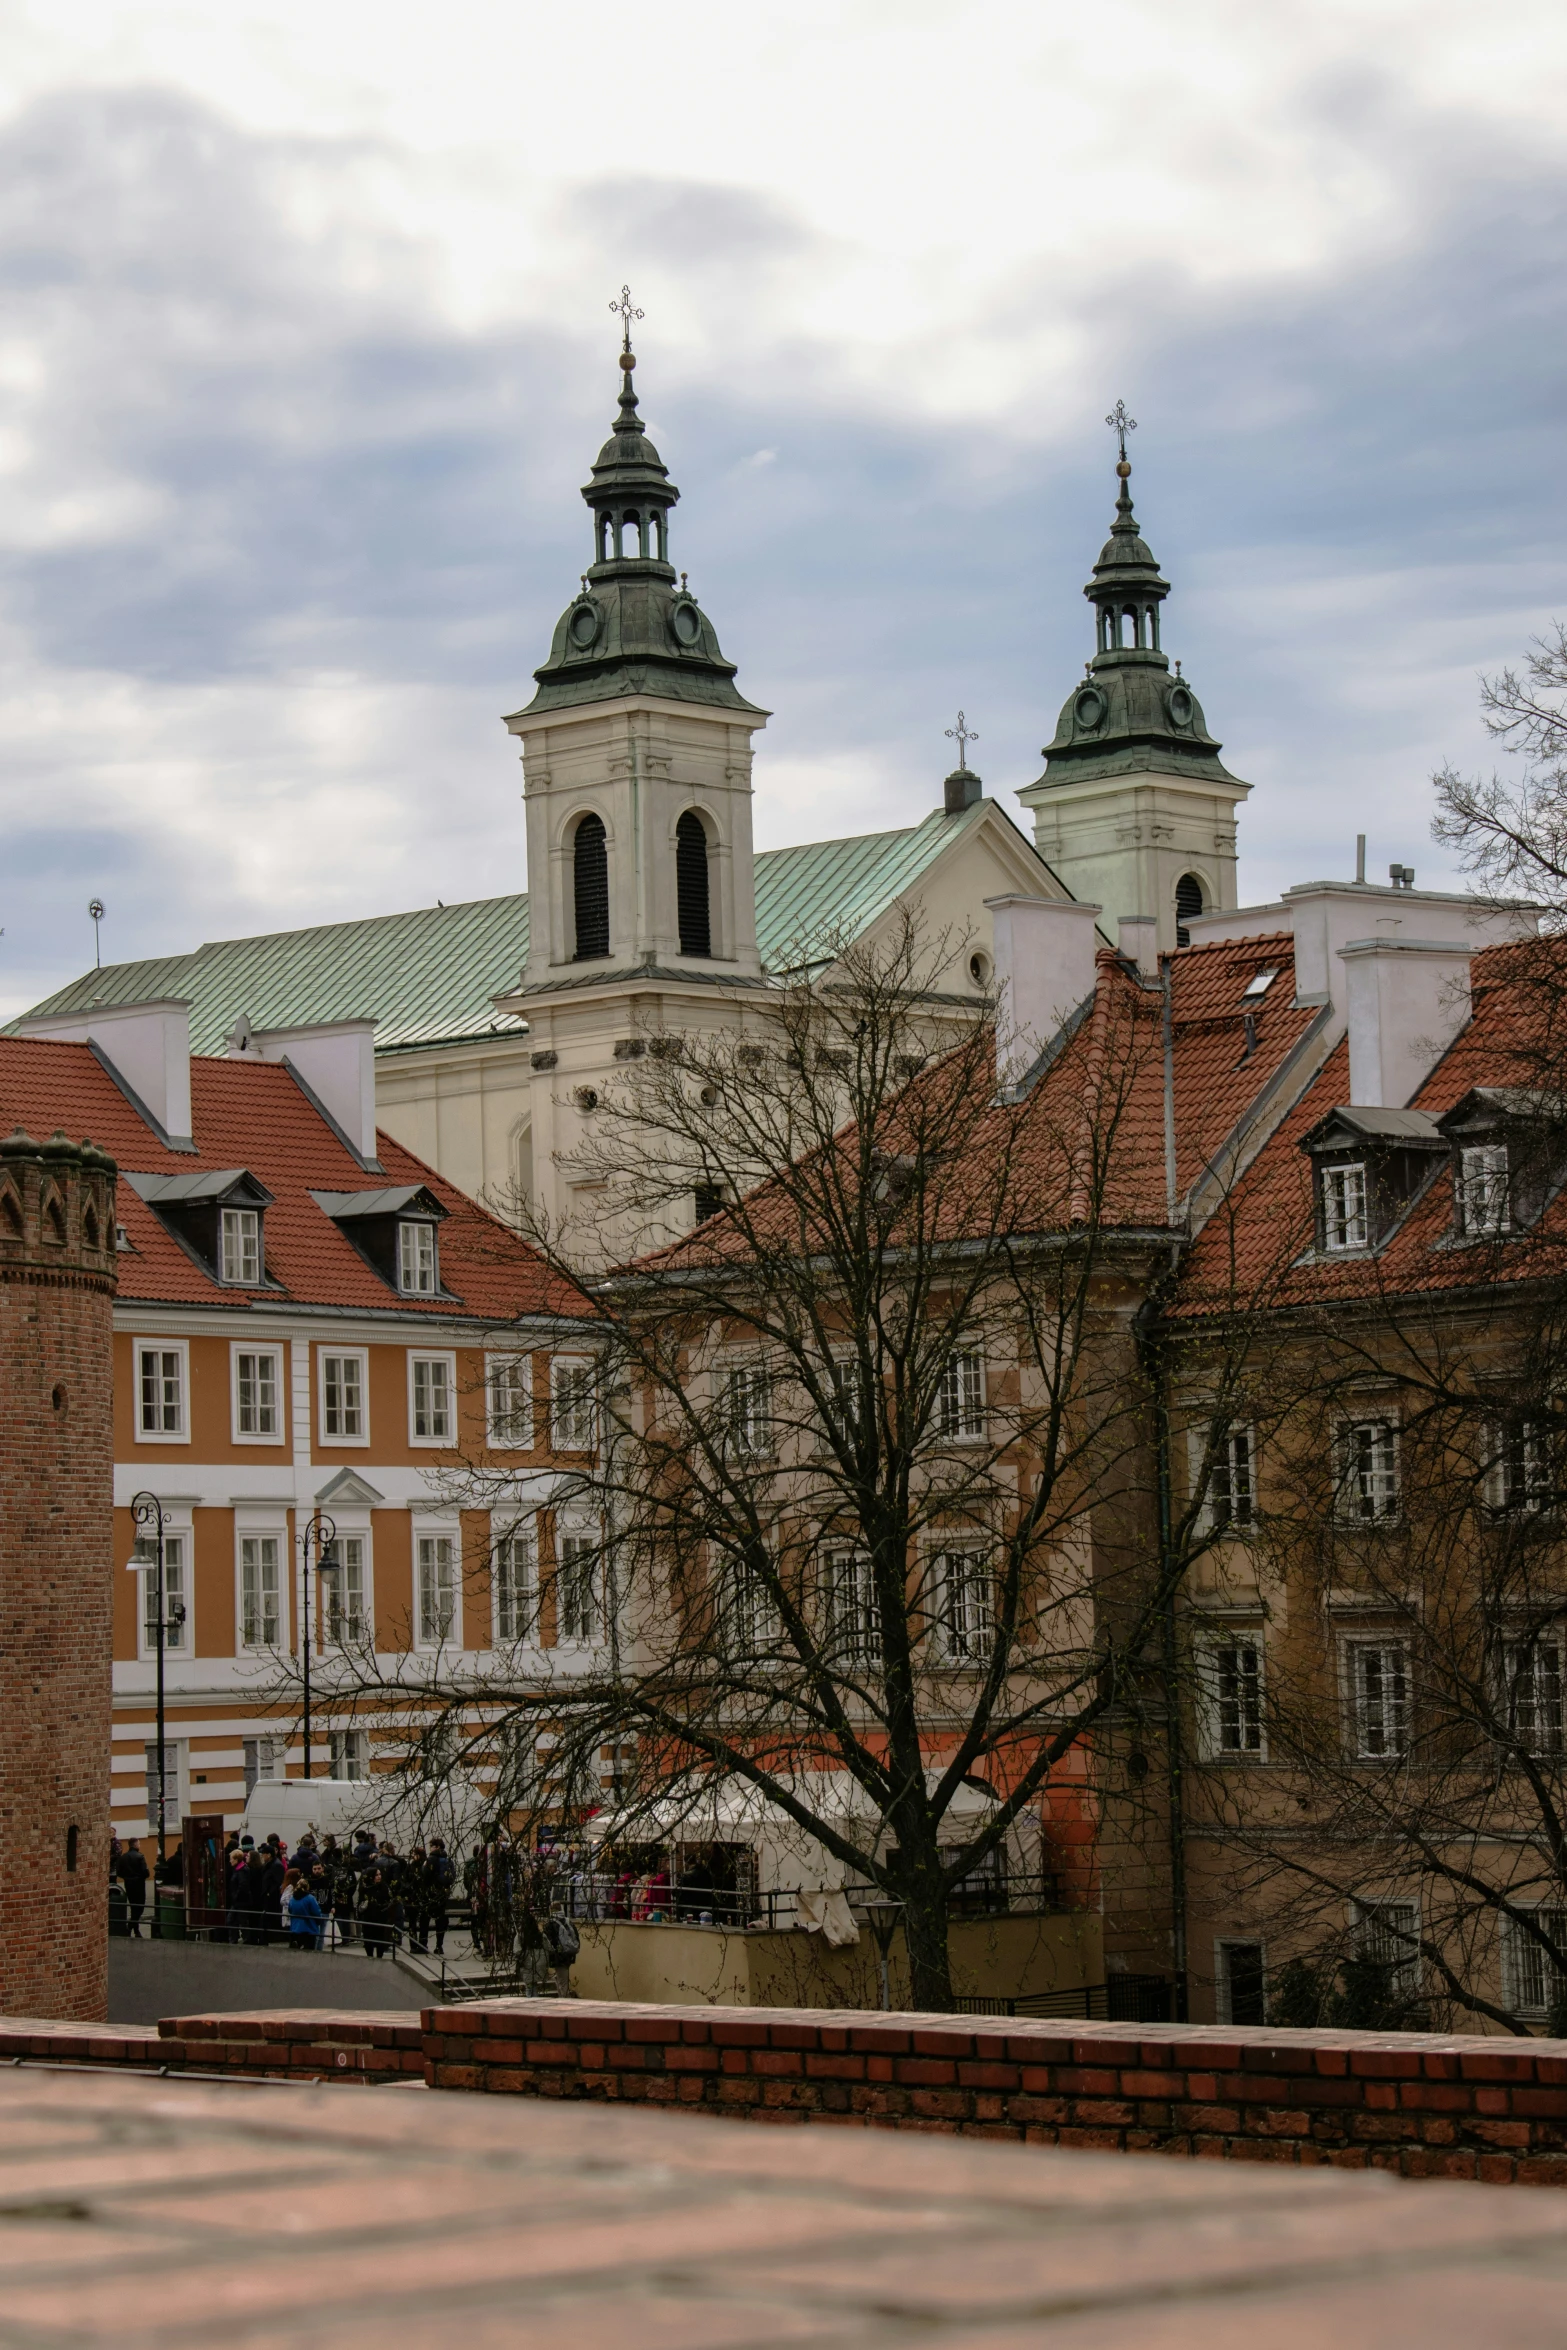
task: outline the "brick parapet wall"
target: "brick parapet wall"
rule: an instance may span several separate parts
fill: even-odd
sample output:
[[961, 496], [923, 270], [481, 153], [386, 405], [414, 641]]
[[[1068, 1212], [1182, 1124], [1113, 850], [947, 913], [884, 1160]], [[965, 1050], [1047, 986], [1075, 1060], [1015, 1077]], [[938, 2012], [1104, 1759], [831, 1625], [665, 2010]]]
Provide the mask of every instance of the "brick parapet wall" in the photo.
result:
[[155, 2027], [123, 2025], [90, 2026], [0, 2016], [0, 2062], [50, 2062], [181, 2074], [218, 2072], [237, 2077], [376, 2083], [399, 2077], [424, 2081], [421, 2018], [416, 2014], [270, 2010], [166, 2019]]
[[1121, 2027], [793, 2011], [640, 2008], [597, 2003], [507, 2000], [426, 2013], [426, 2076], [435, 2087], [688, 2108], [776, 2123], [823, 2121], [1098, 2149], [1391, 2170], [1414, 2176], [1567, 2185], [1567, 2042], [1139, 2025]]

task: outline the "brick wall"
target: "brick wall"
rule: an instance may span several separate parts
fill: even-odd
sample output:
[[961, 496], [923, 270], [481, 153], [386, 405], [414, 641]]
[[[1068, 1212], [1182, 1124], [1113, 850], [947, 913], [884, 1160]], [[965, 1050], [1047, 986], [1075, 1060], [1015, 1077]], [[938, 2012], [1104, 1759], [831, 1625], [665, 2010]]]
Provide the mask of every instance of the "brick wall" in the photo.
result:
[[176, 2074], [217, 2073], [238, 2077], [376, 2084], [399, 2077], [424, 2080], [421, 2019], [418, 2014], [268, 2010], [166, 2019], [157, 2026], [97, 2025], [0, 2017], [0, 2063], [48, 2063]]
[[111, 1694], [112, 1302], [115, 1285], [115, 1185], [112, 1161], [59, 1135], [42, 1144], [19, 1132], [0, 1142], [0, 2013], [93, 2020], [106, 2014]]
[[1409, 2175], [1567, 2185], [1567, 2042], [1146, 2025], [1104, 2026], [775, 2010], [641, 2008], [600, 2003], [508, 2000], [426, 2013], [426, 2076], [434, 2087], [687, 2108], [770, 2122], [826, 2121], [1088, 2148], [1396, 2170]]

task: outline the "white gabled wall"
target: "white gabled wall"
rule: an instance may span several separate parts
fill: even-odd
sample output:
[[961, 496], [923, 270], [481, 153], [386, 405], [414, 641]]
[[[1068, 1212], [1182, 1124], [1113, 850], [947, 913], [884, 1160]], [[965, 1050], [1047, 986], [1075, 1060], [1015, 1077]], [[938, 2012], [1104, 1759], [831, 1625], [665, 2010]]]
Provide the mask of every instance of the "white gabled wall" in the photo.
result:
[[94, 1006], [85, 1013], [53, 1015], [18, 1023], [17, 1034], [60, 1042], [90, 1042], [97, 1046], [125, 1083], [151, 1113], [172, 1140], [187, 1141], [191, 1138], [190, 1003], [172, 999], [120, 1006]]

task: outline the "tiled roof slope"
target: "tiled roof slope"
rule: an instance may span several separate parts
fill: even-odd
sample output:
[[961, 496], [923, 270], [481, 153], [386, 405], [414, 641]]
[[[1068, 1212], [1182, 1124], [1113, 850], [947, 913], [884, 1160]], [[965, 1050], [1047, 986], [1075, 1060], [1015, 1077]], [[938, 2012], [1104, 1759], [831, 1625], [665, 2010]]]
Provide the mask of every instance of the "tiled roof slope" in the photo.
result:
[[[369, 1177], [281, 1064], [192, 1057], [192, 1126], [198, 1155], [171, 1152], [159, 1144], [88, 1045], [0, 1037], [0, 1133], [20, 1127], [40, 1138], [62, 1128], [72, 1139], [86, 1136], [112, 1154], [122, 1174], [116, 1208], [131, 1244], [117, 1259], [121, 1298], [224, 1308], [303, 1306], [503, 1321], [525, 1313], [573, 1311], [570, 1298], [525, 1242], [384, 1133], [377, 1142], [385, 1178]], [[251, 1291], [220, 1284], [179, 1244], [123, 1177], [131, 1173], [190, 1175], [203, 1169], [247, 1168], [274, 1196], [265, 1218], [265, 1269], [275, 1286]], [[310, 1195], [314, 1191], [360, 1192], [381, 1183], [426, 1185], [448, 1211], [439, 1236], [442, 1283], [459, 1301], [402, 1297], [384, 1284]]]
[[[1452, 1247], [1453, 1192], [1443, 1165], [1381, 1249], [1370, 1255], [1294, 1262], [1276, 1287], [1279, 1304], [1308, 1304], [1346, 1298], [1433, 1294], [1560, 1272], [1567, 1263], [1567, 1193], [1558, 1196], [1537, 1228], [1478, 1244]], [[1341, 1041], [1236, 1187], [1226, 1213], [1208, 1224], [1186, 1262], [1179, 1311], [1210, 1311], [1223, 1291], [1230, 1254], [1254, 1283], [1279, 1261], [1286, 1245], [1296, 1257], [1312, 1244], [1311, 1168], [1301, 1141], [1333, 1110], [1350, 1102], [1349, 1046]], [[1478, 1086], [1540, 1086], [1540, 1053], [1549, 1051], [1546, 1027], [1567, 977], [1567, 943], [1534, 939], [1478, 951], [1471, 965], [1472, 1015], [1409, 1104], [1439, 1118]]]
[[[972, 1239], [980, 1230], [1051, 1231], [1091, 1221], [1140, 1234], [1170, 1228], [1166, 1152], [1164, 998], [1110, 952], [1099, 953], [1091, 1003], [1018, 1101], [997, 1101], [990, 1053], [967, 1042], [923, 1074], [889, 1112], [880, 1148], [952, 1170], [932, 1173], [924, 1204], [926, 1229]], [[1170, 959], [1170, 1031], [1177, 1213], [1188, 1189], [1243, 1123], [1248, 1111], [1282, 1077], [1317, 1018], [1316, 1007], [1295, 1004], [1292, 940], [1287, 934], [1189, 948]], [[721, 1216], [647, 1263], [694, 1268], [741, 1246], [732, 1222]], [[1277, 974], [1262, 997], [1245, 999], [1247, 985], [1264, 970]], [[1245, 1013], [1253, 1014], [1253, 1041], [1248, 1044]], [[760, 1215], [760, 1193], [747, 1212]], [[836, 1147], [853, 1148], [847, 1131]]]
[[[190, 1001], [192, 1050], [219, 1054], [241, 1013], [262, 1029], [336, 1020], [375, 1018], [377, 1050], [405, 1049], [514, 1031], [518, 1021], [495, 1010], [492, 998], [516, 987], [529, 951], [529, 898], [520, 894], [207, 944], [189, 953], [92, 969], [33, 1008], [34, 1016], [166, 998]], [[953, 818], [939, 810], [913, 828], [760, 852], [755, 861], [758, 934], [762, 960], [771, 968], [799, 962], [841, 928], [855, 934], [873, 922], [980, 815], [981, 803]]]

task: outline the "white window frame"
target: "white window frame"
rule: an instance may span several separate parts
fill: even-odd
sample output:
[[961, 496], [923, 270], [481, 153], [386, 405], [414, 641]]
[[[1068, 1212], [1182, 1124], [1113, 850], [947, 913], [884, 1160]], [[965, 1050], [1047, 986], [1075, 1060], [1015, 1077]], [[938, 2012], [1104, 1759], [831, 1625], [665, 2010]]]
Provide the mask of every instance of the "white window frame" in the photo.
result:
[[[581, 1651], [601, 1644], [605, 1636], [605, 1597], [602, 1585], [603, 1537], [599, 1526], [578, 1516], [557, 1519], [555, 1530], [555, 1634], [557, 1648]], [[566, 1543], [586, 1542], [590, 1564], [588, 1572], [588, 1630], [566, 1631], [567, 1554]]]
[[535, 1450], [532, 1362], [529, 1352], [487, 1352], [485, 1360], [486, 1429], [488, 1445], [494, 1450], [529, 1451]]
[[[184, 1637], [177, 1642], [165, 1635], [165, 1658], [190, 1658], [195, 1652], [193, 1593], [193, 1526], [189, 1511], [171, 1512], [166, 1504], [164, 1509], [165, 1611], [171, 1598], [185, 1608], [185, 1620], [177, 1629]], [[156, 1636], [147, 1636], [153, 1595], [158, 1573], [155, 1565], [138, 1571], [136, 1592], [138, 1658], [153, 1661], [156, 1656]], [[170, 1590], [170, 1564], [176, 1564], [178, 1588]], [[172, 1563], [169, 1556], [170, 1543], [178, 1546], [178, 1561]], [[155, 1542], [157, 1538], [155, 1527], [149, 1537]]]
[[882, 1660], [880, 1626], [876, 1611], [872, 1561], [866, 1553], [846, 1543], [825, 1547], [822, 1553], [828, 1635], [833, 1656], [841, 1664], [879, 1666]]
[[[264, 1277], [262, 1214], [258, 1208], [240, 1205], [219, 1207], [218, 1252], [219, 1279], [223, 1285], [250, 1288], [261, 1287]], [[231, 1270], [231, 1221], [237, 1245], [232, 1254], [239, 1269]], [[247, 1256], [253, 1263], [253, 1271], [245, 1271]], [[246, 1250], [245, 1241], [253, 1242], [253, 1249]]]
[[[536, 1514], [514, 1521], [492, 1537], [491, 1571], [492, 1599], [492, 1642], [497, 1648], [538, 1643], [538, 1528]], [[511, 1619], [511, 1629], [505, 1628], [508, 1613]]]
[[[1365, 1634], [1346, 1637], [1342, 1644], [1344, 1684], [1351, 1753], [1359, 1762], [1400, 1763], [1408, 1753], [1412, 1704], [1412, 1651], [1409, 1639], [1394, 1635]], [[1396, 1718], [1397, 1743], [1388, 1745], [1386, 1720], [1378, 1722], [1373, 1716], [1386, 1715], [1390, 1707]], [[1375, 1678], [1382, 1687], [1374, 1691], [1368, 1661], [1373, 1654], [1380, 1658]], [[1389, 1666], [1396, 1661], [1401, 1670], [1395, 1672], [1392, 1696], [1387, 1693]]]
[[1522, 1416], [1492, 1423], [1486, 1432], [1487, 1456], [1484, 1477], [1484, 1496], [1487, 1509], [1493, 1518], [1539, 1513], [1548, 1506], [1552, 1493], [1549, 1423], [1542, 1418]]
[[[436, 1296], [440, 1290], [438, 1233], [435, 1221], [428, 1217], [407, 1216], [399, 1219], [397, 1263], [399, 1293], [411, 1296]], [[419, 1261], [422, 1241], [428, 1241], [428, 1262]], [[411, 1269], [415, 1276], [411, 1281], [408, 1276]]]
[[[413, 1568], [414, 1648], [421, 1653], [461, 1649], [463, 1624], [463, 1562], [460, 1524], [415, 1517], [413, 1525]], [[446, 1586], [450, 1602], [450, 1615], [444, 1630], [439, 1625], [444, 1566], [450, 1570], [450, 1579]], [[432, 1569], [435, 1579], [430, 1587], [437, 1601], [433, 1615], [426, 1607], [426, 1568]], [[447, 1557], [443, 1561], [438, 1550], [441, 1544], [450, 1545]], [[432, 1546], [432, 1556], [427, 1559], [423, 1554], [426, 1543]]]
[[[283, 1345], [277, 1342], [233, 1341], [230, 1348], [231, 1436], [235, 1444], [278, 1448], [288, 1441], [289, 1393]], [[241, 1425], [241, 1356], [270, 1357], [273, 1363], [275, 1430], [271, 1433], [246, 1432]]]
[[986, 1432], [986, 1387], [984, 1358], [978, 1349], [955, 1349], [943, 1366], [938, 1389], [935, 1419], [937, 1435], [946, 1442], [982, 1442]]
[[782, 1617], [770, 1591], [735, 1564], [728, 1573], [723, 1599], [725, 1611], [723, 1642], [729, 1654], [736, 1658], [753, 1657], [776, 1649], [783, 1636]]
[[286, 1776], [287, 1738], [274, 1733], [245, 1738], [241, 1742], [242, 1770], [247, 1802], [256, 1785], [280, 1783]]
[[[449, 1350], [409, 1349], [407, 1355], [408, 1441], [410, 1446], [425, 1449], [452, 1450], [458, 1443], [458, 1408], [455, 1352]], [[421, 1366], [436, 1366], [444, 1369], [448, 1424], [446, 1434], [417, 1434], [417, 1405], [418, 1371]]]
[[[235, 1649], [238, 1656], [283, 1655], [291, 1650], [293, 1548], [287, 1525], [275, 1522], [239, 1522], [235, 1526]], [[245, 1544], [272, 1541], [277, 1545], [277, 1607], [278, 1637], [276, 1642], [246, 1639]], [[258, 1554], [255, 1564], [259, 1575], [266, 1561]]]
[[[1514, 1918], [1504, 1915], [1501, 1921], [1504, 1998], [1516, 2016], [1543, 2020], [1549, 2017], [1567, 1973], [1555, 1968], [1548, 1952], [1528, 1935]], [[1555, 1924], [1548, 1929], [1567, 1948], [1567, 1902], [1515, 1903], [1515, 1907], [1554, 1916]]]
[[[1339, 1420], [1334, 1435], [1335, 1498], [1334, 1515], [1345, 1526], [1385, 1525], [1397, 1522], [1401, 1515], [1401, 1450], [1399, 1425], [1392, 1415], [1369, 1413]], [[1361, 1473], [1370, 1455], [1362, 1432], [1373, 1436], [1373, 1449], [1382, 1453], [1381, 1460], [1372, 1458], [1370, 1479]], [[1375, 1432], [1381, 1430], [1385, 1443], [1377, 1442]], [[1370, 1510], [1363, 1506], [1368, 1497], [1372, 1504]]]
[[[1516, 1636], [1503, 1639], [1501, 1709], [1511, 1731], [1527, 1753], [1542, 1760], [1560, 1759], [1567, 1750], [1567, 1739], [1564, 1735], [1564, 1675], [1563, 1638], [1560, 1631], [1549, 1631], [1531, 1640]], [[1546, 1717], [1543, 1729], [1537, 1717], [1542, 1701]]]
[[1370, 1200], [1366, 1165], [1363, 1161], [1323, 1166], [1321, 1170], [1324, 1248], [1326, 1253], [1356, 1253], [1370, 1246]]
[[1465, 1145], [1460, 1148], [1457, 1185], [1460, 1231], [1467, 1237], [1485, 1237], [1503, 1234], [1510, 1229], [1509, 1198], [1509, 1163], [1507, 1145], [1499, 1143]]
[[[1254, 1426], [1249, 1423], [1232, 1424], [1210, 1465], [1207, 1489], [1198, 1518], [1197, 1530], [1202, 1533], [1233, 1533], [1243, 1537], [1255, 1529], [1257, 1517], [1257, 1450]], [[1210, 1432], [1201, 1426], [1189, 1432], [1190, 1482], [1194, 1491], [1199, 1481]]]
[[[552, 1452], [592, 1453], [596, 1448], [598, 1435], [596, 1397], [594, 1391], [597, 1374], [597, 1358], [591, 1355], [563, 1353], [551, 1356], [549, 1368], [550, 1394], [549, 1431]], [[569, 1405], [562, 1397], [567, 1384], [585, 1376], [586, 1392]]]
[[764, 1358], [754, 1357], [724, 1367], [725, 1422], [727, 1437], [734, 1454], [743, 1461], [764, 1462], [772, 1458], [775, 1450], [770, 1369]]
[[[357, 1782], [367, 1781], [371, 1774], [369, 1732], [361, 1728], [329, 1730], [329, 1765], [333, 1778]], [[340, 1769], [340, 1765], [351, 1756], [362, 1759], [363, 1768]]]
[[[1419, 1902], [1404, 1896], [1393, 1896], [1383, 1900], [1356, 1900], [1352, 1905], [1352, 1926], [1356, 1956], [1378, 1958], [1379, 1920], [1382, 1913], [1393, 1911], [1401, 1913], [1399, 1923], [1418, 1937], [1423, 1932]], [[1424, 1964], [1419, 1948], [1401, 1944], [1390, 1937], [1384, 1945], [1387, 1958], [1396, 1971], [1392, 1987], [1400, 1998], [1417, 1998], [1423, 1986]]]
[[933, 1580], [939, 1596], [940, 1647], [945, 1663], [969, 1669], [991, 1657], [996, 1627], [995, 1545], [987, 1539], [953, 1537], [936, 1548], [931, 1563], [935, 1570]]
[[[1214, 1962], [1216, 2022], [1221, 2025], [1234, 2026], [1236, 2022], [1232, 2007], [1232, 1991], [1229, 1966], [1229, 1953], [1234, 1949], [1259, 1950], [1262, 1962], [1264, 2018], [1266, 2022], [1267, 1990], [1267, 1945], [1263, 1935], [1227, 1934], [1215, 1938]], [[1255, 2028], [1242, 2024], [1239, 2028]]]
[[[138, 1335], [133, 1340], [135, 1442], [141, 1445], [188, 1445], [191, 1441], [191, 1412], [189, 1342], [183, 1339]], [[177, 1356], [179, 1393], [177, 1428], [146, 1428], [143, 1417], [143, 1355], [149, 1352]], [[160, 1382], [168, 1375], [161, 1368], [157, 1375]]]
[[1267, 1761], [1266, 1717], [1266, 1653], [1262, 1627], [1236, 1626], [1205, 1628], [1196, 1642], [1199, 1745], [1204, 1761], [1251, 1764]]
[[[370, 1408], [367, 1348], [318, 1344], [315, 1349], [315, 1370], [317, 1389], [318, 1442], [324, 1447], [366, 1449], [370, 1442]], [[328, 1361], [355, 1360], [359, 1367], [360, 1414], [363, 1431], [357, 1435], [335, 1434], [328, 1429], [328, 1388], [327, 1365]]]
[[[317, 1576], [317, 1594], [312, 1592], [312, 1636], [324, 1650], [345, 1646], [362, 1646], [368, 1634], [372, 1643], [375, 1622], [372, 1544], [370, 1514], [366, 1510], [359, 1522], [346, 1522], [340, 1513], [335, 1519], [337, 1531], [334, 1547], [343, 1565], [338, 1575]], [[350, 1544], [358, 1547], [360, 1632], [342, 1630], [344, 1612], [339, 1602], [347, 1587], [346, 1575], [353, 1562], [347, 1549]]]

